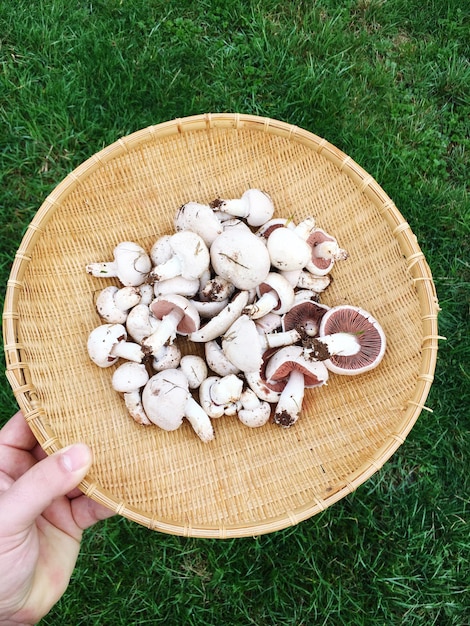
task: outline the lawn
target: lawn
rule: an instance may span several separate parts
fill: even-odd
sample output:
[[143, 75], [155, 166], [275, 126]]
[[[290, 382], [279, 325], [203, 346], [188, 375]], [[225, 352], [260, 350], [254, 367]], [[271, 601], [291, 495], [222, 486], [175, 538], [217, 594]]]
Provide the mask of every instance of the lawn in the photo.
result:
[[[330, 0], [283, 2], [276, 0], [94, 0], [2, 0], [0, 7], [0, 282], [5, 287], [14, 255], [29, 222], [49, 192], [82, 161], [120, 137], [147, 126], [175, 118], [205, 112], [239, 111], [280, 119], [319, 134], [348, 154], [377, 180], [408, 220], [431, 267], [442, 311], [439, 316], [440, 347], [435, 378], [426, 407], [409, 436], [387, 464], [355, 492], [318, 515], [286, 530], [254, 538], [230, 540], [191, 539], [155, 533], [122, 518], [113, 518], [87, 531], [72, 582], [64, 597], [40, 624], [90, 625], [151, 624], [206, 626], [396, 625], [459, 626], [470, 623], [469, 529], [470, 369], [469, 326], [470, 246], [469, 154], [470, 148], [470, 5], [460, 0]], [[4, 376], [0, 386], [0, 419], [3, 424], [18, 406]]]

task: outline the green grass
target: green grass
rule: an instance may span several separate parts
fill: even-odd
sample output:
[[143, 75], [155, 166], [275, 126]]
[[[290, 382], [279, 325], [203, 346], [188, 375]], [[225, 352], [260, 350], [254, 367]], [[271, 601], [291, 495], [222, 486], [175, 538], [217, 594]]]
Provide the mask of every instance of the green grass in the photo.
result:
[[[68, 172], [104, 146], [137, 129], [178, 117], [210, 111], [237, 111], [278, 118], [312, 131], [337, 145], [370, 172], [395, 201], [415, 233], [432, 269], [441, 305], [440, 332], [448, 340], [441, 342], [435, 381], [427, 402], [433, 413], [424, 412], [407, 439], [390, 461], [357, 491], [319, 515], [292, 528], [259, 538], [228, 541], [184, 539], [155, 533], [116, 517], [87, 532], [72, 583], [63, 599], [41, 623], [79, 626], [92, 624], [239, 625], [364, 625], [461, 626], [470, 623], [468, 562], [470, 557], [468, 524], [470, 372], [469, 368], [470, 204], [469, 200], [470, 40], [470, 6], [460, 0], [241, 1], [107, 0], [3, 0], [0, 6], [0, 282], [6, 285], [11, 263], [26, 226], [46, 196]], [[0, 419], [4, 422], [17, 407], [5, 378], [0, 387]]]

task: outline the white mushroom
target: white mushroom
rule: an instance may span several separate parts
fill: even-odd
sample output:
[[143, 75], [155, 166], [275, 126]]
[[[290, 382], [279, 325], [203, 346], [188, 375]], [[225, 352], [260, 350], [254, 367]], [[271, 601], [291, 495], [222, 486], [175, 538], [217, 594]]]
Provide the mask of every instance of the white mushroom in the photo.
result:
[[240, 372], [239, 368], [235, 367], [227, 358], [217, 340], [216, 339], [205, 342], [204, 346], [205, 352], [205, 359], [208, 367], [216, 374], [220, 376], [225, 376], [229, 374], [237, 374]]
[[146, 415], [142, 404], [141, 395], [141, 390], [149, 380], [149, 376], [144, 364], [132, 362], [127, 362], [120, 365], [114, 372], [112, 378], [112, 385], [115, 390], [123, 394], [123, 398], [127, 409], [130, 415], [138, 424], [145, 425], [152, 424]]
[[249, 299], [249, 291], [243, 290], [238, 293], [221, 311], [204, 325], [190, 334], [189, 339], [194, 342], [205, 342], [215, 339], [223, 334], [241, 314]]
[[188, 385], [190, 389], [197, 389], [203, 381], [207, 377], [208, 373], [207, 365], [203, 358], [196, 355], [187, 354], [181, 358], [180, 367], [188, 381]]
[[246, 307], [244, 312], [253, 319], [257, 319], [272, 311], [282, 314], [289, 310], [293, 303], [295, 295], [292, 285], [280, 273], [270, 272], [266, 278], [256, 287], [258, 298], [254, 303]]
[[173, 344], [162, 346], [153, 356], [151, 363], [152, 369], [156, 372], [162, 371], [168, 369], [177, 368], [180, 364], [182, 356], [181, 351], [177, 344], [173, 342]]
[[199, 294], [202, 300], [217, 301], [225, 300], [231, 297], [235, 291], [235, 286], [229, 281], [227, 279], [220, 276], [215, 276], [215, 277], [207, 281]]
[[150, 250], [150, 256], [153, 267], [154, 266], [160, 265], [166, 262], [172, 257], [173, 253], [172, 248], [170, 244], [171, 236], [172, 235], [166, 234], [160, 237], [155, 241]]
[[153, 333], [161, 322], [151, 313], [149, 306], [141, 302], [132, 308], [128, 313], [125, 325], [128, 333], [134, 341], [140, 343], [147, 337]]
[[96, 308], [99, 316], [109, 323], [117, 323], [124, 324], [127, 318], [128, 313], [131, 308], [139, 304], [141, 297], [137, 288], [133, 287], [125, 287], [119, 288], [116, 286], [112, 285], [103, 289], [98, 295], [96, 301]]
[[88, 354], [93, 362], [100, 367], [106, 368], [114, 364], [120, 357], [132, 361], [139, 363], [143, 360], [144, 355], [140, 345], [132, 342], [126, 341], [127, 337], [126, 328], [120, 324], [102, 324], [91, 331], [88, 338], [87, 345]]
[[248, 372], [259, 371], [262, 363], [262, 354], [269, 348], [279, 347], [292, 344], [300, 340], [300, 335], [295, 329], [290, 331], [275, 333], [259, 333], [256, 324], [247, 315], [243, 314], [234, 322], [222, 337], [222, 348], [229, 361], [243, 372]]
[[186, 297], [191, 298], [196, 295], [199, 289], [199, 282], [198, 278], [190, 279], [180, 275], [164, 280], [157, 281], [154, 285], [154, 293], [155, 297], [161, 295], [177, 294]]
[[260, 427], [267, 423], [271, 414], [271, 407], [268, 402], [260, 400], [256, 394], [251, 388], [247, 388], [241, 394], [240, 399], [242, 407], [238, 412], [238, 417], [243, 424], [252, 428]]
[[275, 331], [281, 327], [282, 321], [282, 316], [277, 313], [271, 312], [267, 313], [261, 317], [256, 319], [255, 321], [258, 332], [265, 334]]
[[148, 306], [154, 298], [154, 286], [149, 283], [145, 283], [139, 286], [139, 290], [141, 297], [140, 303]]
[[249, 230], [234, 229], [225, 231], [215, 239], [210, 249], [210, 256], [213, 268], [216, 274], [226, 279], [239, 289], [245, 290], [253, 288], [265, 279], [270, 270], [270, 260], [266, 247], [259, 237], [255, 235]]
[[199, 315], [190, 300], [178, 295], [170, 295], [166, 296], [159, 296], [150, 304], [150, 310], [155, 317], [162, 321], [153, 333], [143, 340], [142, 344], [144, 351], [154, 354], [167, 342], [172, 343], [176, 337], [176, 333], [185, 335], [196, 331], [199, 327], [200, 321]]
[[294, 231], [296, 230], [284, 227], [280, 227], [273, 230], [269, 236], [266, 243], [267, 250], [269, 254], [271, 265], [280, 270], [285, 271], [289, 271], [301, 269], [309, 262], [311, 255], [311, 249], [308, 243]]
[[313, 274], [309, 271], [301, 270], [298, 274], [296, 281], [296, 286], [301, 289], [307, 289], [318, 294], [322, 293], [330, 285], [331, 279], [330, 274], [326, 274], [322, 276], [318, 276]]
[[172, 256], [166, 261], [160, 264], [154, 266], [149, 275], [151, 280], [165, 280], [177, 276], [182, 276], [187, 279], [198, 279], [201, 274], [208, 268], [210, 262], [209, 251], [203, 239], [197, 234], [190, 231], [180, 231], [170, 237], [169, 244], [172, 250]]
[[211, 319], [218, 315], [222, 310], [226, 308], [229, 303], [228, 299], [217, 301], [203, 301], [193, 298], [191, 301], [198, 312], [201, 318], [207, 319]]
[[210, 205], [222, 212], [228, 213], [233, 216], [245, 219], [250, 226], [260, 226], [272, 218], [274, 211], [274, 205], [269, 195], [265, 192], [258, 189], [248, 189], [242, 194], [241, 198], [218, 200]]
[[236, 412], [242, 391], [243, 387], [243, 380], [234, 374], [231, 374], [223, 377], [215, 376], [208, 376], [201, 384], [199, 390], [199, 399], [202, 407], [211, 418], [219, 418], [223, 415], [232, 415]]
[[151, 269], [151, 261], [149, 256], [141, 246], [134, 242], [125, 241], [118, 244], [114, 249], [114, 261], [91, 263], [86, 266], [86, 272], [94, 276], [108, 278], [117, 277], [123, 286], [139, 286], [145, 282]]
[[175, 215], [174, 224], [176, 231], [187, 230], [197, 233], [204, 241], [209, 248], [216, 237], [221, 233], [223, 229], [221, 224], [210, 205], [201, 204], [196, 202], [188, 202], [180, 207]]
[[167, 369], [152, 376], [143, 389], [142, 398], [144, 409], [150, 421], [166, 431], [173, 431], [180, 427], [185, 417], [190, 423], [194, 431], [203, 442], [210, 442], [214, 437], [214, 431], [208, 415], [194, 399], [189, 391], [187, 378], [180, 369]]
[[306, 241], [315, 228], [315, 221], [314, 217], [310, 216], [298, 223], [294, 230], [297, 235]]

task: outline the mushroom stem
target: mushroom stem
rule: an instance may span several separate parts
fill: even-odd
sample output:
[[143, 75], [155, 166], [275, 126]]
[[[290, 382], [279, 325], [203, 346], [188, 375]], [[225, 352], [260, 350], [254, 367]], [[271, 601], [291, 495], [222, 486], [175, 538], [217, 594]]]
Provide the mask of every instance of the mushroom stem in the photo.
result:
[[348, 256], [347, 252], [339, 247], [336, 241], [326, 240], [312, 247], [312, 256], [316, 258], [339, 260], [345, 260]]
[[133, 390], [135, 391], [124, 393], [123, 398], [127, 409], [130, 415], [138, 424], [143, 425], [150, 425], [151, 423], [146, 414], [143, 407], [140, 390]]
[[150, 278], [157, 281], [161, 281], [170, 279], [180, 275], [182, 267], [179, 258], [175, 256], [173, 256], [163, 263], [154, 267], [150, 273]]
[[303, 373], [297, 370], [293, 370], [290, 374], [288, 381], [282, 392], [276, 407], [274, 418], [274, 422], [282, 427], [287, 428], [293, 425], [298, 419], [302, 406], [304, 395], [304, 377]]
[[246, 307], [244, 311], [251, 319], [258, 319], [270, 312], [279, 304], [279, 298], [275, 290], [271, 290], [266, 292], [254, 303]]
[[357, 338], [353, 333], [343, 332], [338, 332], [332, 334], [323, 336], [315, 339], [315, 344], [317, 342], [326, 346], [329, 354], [329, 356], [352, 356], [358, 354], [361, 348], [360, 343]]
[[272, 348], [280, 347], [293, 344], [300, 340], [300, 334], [296, 329], [292, 329], [292, 330], [280, 332], [276, 332], [264, 334], [260, 334], [260, 340], [263, 351]]
[[214, 430], [210, 418], [204, 410], [191, 395], [188, 395], [184, 410], [185, 416], [190, 423], [197, 436], [205, 443], [214, 439]]
[[111, 355], [125, 359], [129, 361], [140, 363], [143, 360], [144, 354], [140, 345], [136, 343], [123, 340], [113, 346], [111, 351]]
[[178, 308], [175, 308], [166, 315], [162, 317], [161, 321], [154, 332], [143, 341], [143, 346], [151, 351], [154, 356], [169, 340], [169, 343], [173, 343], [176, 336], [176, 328], [184, 316], [184, 311]]

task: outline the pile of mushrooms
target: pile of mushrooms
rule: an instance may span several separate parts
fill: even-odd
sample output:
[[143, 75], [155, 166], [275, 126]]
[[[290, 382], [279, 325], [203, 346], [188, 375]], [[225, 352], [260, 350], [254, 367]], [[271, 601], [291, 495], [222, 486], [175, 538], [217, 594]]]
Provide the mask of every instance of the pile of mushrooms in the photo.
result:
[[[330, 307], [320, 302], [320, 295], [328, 288], [334, 263], [347, 259], [348, 255], [333, 236], [317, 227], [312, 216], [296, 224], [292, 219], [274, 218], [274, 204], [268, 194], [258, 189], [248, 189], [239, 199], [215, 199], [210, 205], [190, 201], [179, 208], [174, 215], [174, 233], [160, 236], [148, 252], [135, 242], [125, 241], [115, 247], [113, 261], [89, 263], [85, 270], [93, 276], [115, 278], [120, 284], [106, 287], [97, 295], [96, 308], [102, 323], [89, 334], [87, 345], [89, 356], [98, 367], [105, 368], [118, 364], [112, 375], [112, 387], [122, 395], [129, 414], [140, 425], [154, 424], [168, 431], [178, 429], [186, 418], [202, 441], [207, 442], [214, 438], [213, 419], [234, 415], [248, 427], [260, 427], [270, 420], [284, 428], [290, 428], [299, 418], [306, 388], [325, 386], [330, 374], [353, 375], [368, 371], [379, 364], [385, 352], [385, 335], [377, 320], [358, 306], [342, 305]], [[199, 344], [198, 353], [181, 355], [193, 344]], [[185, 350], [181, 350], [180, 337], [185, 341]]]

